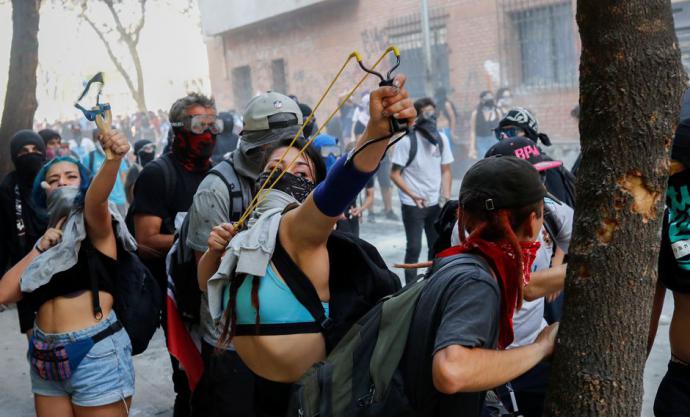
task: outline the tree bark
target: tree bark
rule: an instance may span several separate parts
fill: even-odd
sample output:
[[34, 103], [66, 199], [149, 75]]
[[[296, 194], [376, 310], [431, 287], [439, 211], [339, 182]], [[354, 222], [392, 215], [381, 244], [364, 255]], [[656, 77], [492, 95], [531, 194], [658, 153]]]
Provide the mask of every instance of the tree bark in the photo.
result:
[[646, 343], [659, 247], [659, 231], [668, 172], [668, 155], [678, 117], [685, 76], [681, 63], [669, 0], [578, 0], [577, 17], [582, 43], [580, 68], [581, 140], [583, 158], [577, 182], [578, 197], [565, 293], [565, 303], [545, 409], [545, 416], [586, 416], [628, 417], [640, 415], [643, 392], [643, 373], [646, 356]]
[[9, 72], [3, 113], [0, 125], [0, 178], [13, 169], [9, 149], [9, 141], [13, 134], [21, 129], [29, 129], [33, 128], [34, 115], [37, 108], [36, 92], [37, 82], [39, 16], [40, 0], [12, 0], [12, 10], [13, 32], [11, 46]]

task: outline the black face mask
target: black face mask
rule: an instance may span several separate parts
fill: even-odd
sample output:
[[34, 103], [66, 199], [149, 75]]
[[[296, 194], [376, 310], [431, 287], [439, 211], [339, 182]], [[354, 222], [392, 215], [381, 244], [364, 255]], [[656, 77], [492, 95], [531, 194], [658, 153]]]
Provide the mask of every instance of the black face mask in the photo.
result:
[[438, 131], [437, 126], [437, 120], [435, 115], [431, 117], [422, 117], [418, 118], [414, 128], [422, 134], [422, 136], [434, 145], [438, 146], [442, 139]]
[[136, 155], [138, 155], [139, 163], [142, 167], [154, 160], [155, 156], [155, 152], [145, 152], [141, 151]]
[[[303, 177], [299, 177], [288, 172], [287, 171], [273, 188], [273, 189], [281, 191], [291, 196], [301, 203], [306, 199], [309, 194], [314, 188], [314, 183]], [[270, 171], [264, 171], [259, 176], [257, 182], [257, 191], [270, 176]], [[276, 170], [267, 184], [267, 187], [271, 185], [280, 174], [282, 171]]]
[[43, 165], [45, 161], [45, 157], [39, 153], [28, 153], [23, 155], [15, 157], [14, 163], [18, 174], [25, 178], [29, 178], [33, 179], [36, 175]]
[[492, 108], [495, 106], [495, 102], [494, 99], [487, 99], [482, 101], [483, 106], [488, 108]]

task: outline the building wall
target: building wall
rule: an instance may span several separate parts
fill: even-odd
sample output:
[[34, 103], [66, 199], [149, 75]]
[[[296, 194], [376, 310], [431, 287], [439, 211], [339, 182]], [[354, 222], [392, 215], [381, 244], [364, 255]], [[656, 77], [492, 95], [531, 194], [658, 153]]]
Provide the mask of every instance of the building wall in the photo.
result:
[[[209, 61], [212, 89], [220, 108], [242, 111], [245, 103], [239, 103], [233, 90], [232, 69], [246, 65], [250, 67], [252, 90], [258, 93], [272, 88], [271, 62], [275, 59], [284, 59], [288, 92], [313, 107], [352, 49], [360, 51], [367, 63], [373, 62], [387, 46], [387, 28], [393, 20], [419, 14], [419, 0], [348, 0], [323, 2], [251, 24], [208, 38]], [[506, 80], [506, 61], [516, 58], [506, 21], [505, 2], [510, 2], [510, 10], [564, 2], [564, 0], [428, 0], [432, 13], [444, 15], [448, 52], [450, 97], [461, 114], [461, 138], [466, 140], [470, 113], [477, 104], [479, 93], [484, 90], [495, 90], [502, 86], [501, 73]], [[536, 90], [513, 86], [514, 104], [530, 108], [538, 117], [542, 131], [549, 133], [554, 142], [578, 142], [577, 122], [569, 115], [578, 100], [577, 85]], [[337, 103], [337, 96], [355, 83], [363, 73], [352, 61], [316, 115], [322, 123]], [[375, 79], [371, 77], [359, 91], [376, 87]], [[499, 63], [501, 71], [486, 71]]]

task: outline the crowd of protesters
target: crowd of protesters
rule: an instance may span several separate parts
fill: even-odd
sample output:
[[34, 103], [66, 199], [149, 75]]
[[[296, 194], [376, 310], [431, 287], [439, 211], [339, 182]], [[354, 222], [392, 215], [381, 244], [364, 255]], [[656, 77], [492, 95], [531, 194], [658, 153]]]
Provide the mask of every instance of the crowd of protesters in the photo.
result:
[[[510, 88], [482, 92], [469, 121], [470, 150], [460, 156], [452, 138], [458, 134], [459, 114], [442, 88], [432, 97], [409, 97], [402, 74], [392, 84], [344, 101], [338, 120], [319, 135], [311, 108], [296, 97], [268, 91], [249, 100], [242, 113], [218, 112], [213, 99], [194, 92], [174, 102], [169, 110], [116, 117], [111, 131], [101, 131], [85, 119], [16, 132], [9, 149], [15, 169], [0, 183], [0, 304], [18, 303], [20, 329], [29, 339], [28, 363], [37, 416], [126, 416], [136, 389], [132, 355], [143, 352], [152, 334], [142, 331], [146, 306], [154, 306], [153, 319], [163, 327], [172, 365], [173, 416], [275, 416], [296, 415], [469, 416], [541, 416], [560, 315], [576, 197], [572, 172], [543, 151], [552, 143], [530, 110], [514, 106]], [[690, 153], [690, 119], [680, 125], [674, 141], [660, 262], [660, 278], [653, 319], [658, 319], [665, 288], [674, 292], [675, 304], [671, 335], [673, 356], [655, 403], [656, 416], [690, 415], [689, 265], [686, 239]], [[401, 258], [405, 283], [386, 265], [376, 247], [358, 237], [363, 214], [377, 222], [372, 206], [378, 181], [385, 221], [402, 221], [407, 243]], [[460, 195], [452, 196], [453, 159], [478, 158], [461, 180]], [[399, 190], [400, 218], [393, 205], [393, 186]], [[419, 261], [424, 232], [429, 261]]]

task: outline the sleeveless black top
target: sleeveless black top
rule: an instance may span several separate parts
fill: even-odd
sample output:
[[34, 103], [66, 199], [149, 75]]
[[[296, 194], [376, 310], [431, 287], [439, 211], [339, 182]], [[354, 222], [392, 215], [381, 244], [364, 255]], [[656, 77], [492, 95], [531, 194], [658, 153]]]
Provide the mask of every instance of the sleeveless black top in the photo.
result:
[[493, 129], [497, 127], [500, 120], [500, 115], [495, 108], [491, 110], [491, 114], [495, 115], [495, 120], [489, 120], [485, 118], [483, 109], [478, 109], [476, 114], [475, 133], [476, 137], [493, 137], [494, 133]]
[[[91, 279], [87, 259], [88, 254], [87, 247], [91, 242], [83, 241], [79, 251], [77, 263], [72, 267], [65, 271], [54, 274], [49, 282], [30, 293], [23, 293], [24, 298], [36, 311], [46, 302], [59, 296], [67, 296], [91, 289]], [[117, 266], [117, 261], [105, 255], [96, 249], [94, 249], [91, 256], [97, 257], [96, 262], [100, 261], [108, 273], [97, 277], [98, 290], [114, 295], [115, 291], [115, 273]]]

